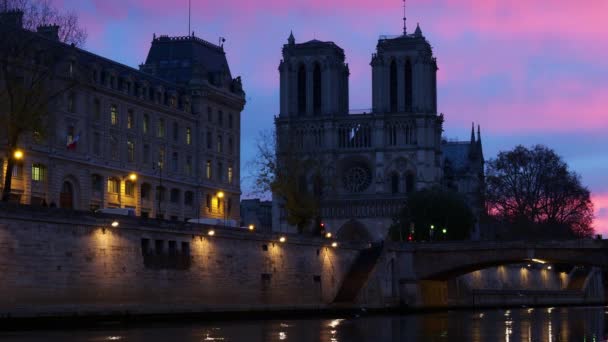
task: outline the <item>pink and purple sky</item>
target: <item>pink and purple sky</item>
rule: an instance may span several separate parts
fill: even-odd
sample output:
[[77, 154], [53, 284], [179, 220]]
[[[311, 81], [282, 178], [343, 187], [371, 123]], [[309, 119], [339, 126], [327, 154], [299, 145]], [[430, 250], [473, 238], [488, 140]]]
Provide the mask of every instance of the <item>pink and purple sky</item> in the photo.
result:
[[[590, 188], [595, 206], [597, 232], [608, 235], [608, 22], [608, 0], [566, 1], [562, 0], [508, 1], [504, 0], [408, 0], [408, 31], [412, 33], [418, 21], [424, 34], [433, 46], [438, 62], [438, 109], [446, 115], [445, 133], [448, 138], [467, 139], [472, 121], [481, 125], [486, 159], [495, 157], [498, 151], [511, 149], [516, 145], [544, 144], [557, 151], [582, 178], [582, 182]], [[401, 34], [402, 1], [393, 0], [192, 0], [192, 28], [197, 36], [215, 43], [221, 35], [227, 39], [225, 47], [233, 76], [242, 75], [248, 102], [242, 117], [242, 164], [244, 169], [255, 154], [255, 141], [260, 131], [271, 128], [279, 105], [279, 83], [277, 67], [281, 58], [281, 49], [292, 29], [298, 43], [312, 39], [333, 41], [344, 49], [350, 68], [350, 108], [371, 108], [371, 71], [369, 62], [380, 34]], [[188, 0], [53, 0], [57, 7], [77, 12], [89, 35], [85, 48], [93, 52], [134, 67], [145, 60], [153, 34], [188, 35]], [[246, 197], [250, 179], [243, 177], [243, 190]]]

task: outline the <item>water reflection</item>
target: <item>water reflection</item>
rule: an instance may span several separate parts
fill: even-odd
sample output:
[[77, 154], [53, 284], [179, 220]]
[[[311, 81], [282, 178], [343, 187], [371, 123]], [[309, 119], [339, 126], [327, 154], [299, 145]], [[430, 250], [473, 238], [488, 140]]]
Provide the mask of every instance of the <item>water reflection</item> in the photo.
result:
[[452, 311], [423, 314], [412, 314], [397, 316], [344, 317], [333, 319], [274, 320], [266, 321], [246, 321], [181, 324], [149, 325], [126, 328], [67, 331], [25, 332], [0, 333], [0, 340], [5, 341], [149, 341], [184, 341], [188, 342], [215, 341], [246, 341], [250, 342], [273, 341], [309, 342], [404, 341], [475, 341], [479, 342], [492, 341], [597, 341], [606, 339], [605, 325], [607, 316], [604, 307], [590, 307], [588, 308], [559, 308], [468, 311]]

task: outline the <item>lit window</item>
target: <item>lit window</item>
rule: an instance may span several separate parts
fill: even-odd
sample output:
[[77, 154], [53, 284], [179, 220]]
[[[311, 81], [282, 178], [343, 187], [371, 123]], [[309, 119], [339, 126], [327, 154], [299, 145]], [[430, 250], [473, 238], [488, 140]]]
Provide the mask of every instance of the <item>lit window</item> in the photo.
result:
[[33, 164], [32, 167], [32, 181], [35, 181], [42, 182], [46, 181], [46, 168], [44, 165], [40, 164]]
[[128, 162], [134, 162], [135, 158], [135, 145], [133, 141], [129, 139], [128, 141], [127, 139], [127, 148]]
[[113, 126], [117, 126], [119, 122], [118, 114], [118, 110], [116, 105], [111, 105], [110, 113], [111, 125]]
[[191, 128], [187, 127], [189, 128], [186, 128], [186, 143], [187, 145], [191, 145], [192, 143], [192, 141]]
[[108, 193], [118, 194], [120, 189], [120, 183], [118, 179], [116, 178], [110, 177], [108, 180], [107, 189]]
[[207, 179], [211, 179], [212, 173], [211, 162], [212, 161], [208, 160], [206, 162], [206, 177]]
[[157, 137], [161, 138], [164, 137], [165, 133], [165, 126], [164, 119], [160, 118], [158, 121], [157, 133]]
[[128, 112], [127, 121], [127, 127], [128, 129], [132, 129], [134, 126], [134, 114], [133, 110], [129, 110]]
[[233, 169], [232, 167], [228, 167], [228, 183], [231, 184], [232, 184], [233, 180]]
[[135, 183], [131, 181], [126, 181], [125, 184], [125, 195], [128, 196], [134, 196], [135, 192]]

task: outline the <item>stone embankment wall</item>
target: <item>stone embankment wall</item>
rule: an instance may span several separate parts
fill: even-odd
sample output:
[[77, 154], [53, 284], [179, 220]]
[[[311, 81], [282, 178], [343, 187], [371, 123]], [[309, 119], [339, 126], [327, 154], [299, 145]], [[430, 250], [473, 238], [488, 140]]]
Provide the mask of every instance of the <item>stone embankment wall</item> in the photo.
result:
[[109, 217], [102, 218], [47, 209], [39, 211], [23, 210], [7, 210], [1, 208], [0, 216], [0, 315], [22, 316], [35, 315], [196, 312], [326, 308], [335, 296], [343, 278], [362, 246], [343, 246], [332, 248], [328, 240], [303, 238], [290, 235], [285, 243], [279, 242], [279, 235], [252, 232], [241, 230], [215, 228], [215, 236], [207, 235], [211, 227], [165, 224], [161, 225], [145, 224], [135, 219], [119, 219], [119, 227], [113, 228]]

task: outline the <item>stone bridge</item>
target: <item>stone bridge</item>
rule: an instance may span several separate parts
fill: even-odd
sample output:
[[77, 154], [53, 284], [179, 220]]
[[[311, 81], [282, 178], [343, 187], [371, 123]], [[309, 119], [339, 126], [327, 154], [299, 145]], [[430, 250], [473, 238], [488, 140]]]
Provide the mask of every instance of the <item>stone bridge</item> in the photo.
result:
[[589, 240], [548, 241], [540, 242], [514, 241], [494, 242], [485, 241], [473, 242], [417, 243], [402, 244], [392, 247], [403, 263], [409, 259], [409, 263], [402, 264], [405, 268], [405, 277], [414, 280], [445, 280], [477, 270], [500, 265], [530, 262], [544, 262], [552, 264], [588, 265], [608, 269], [608, 240]]

